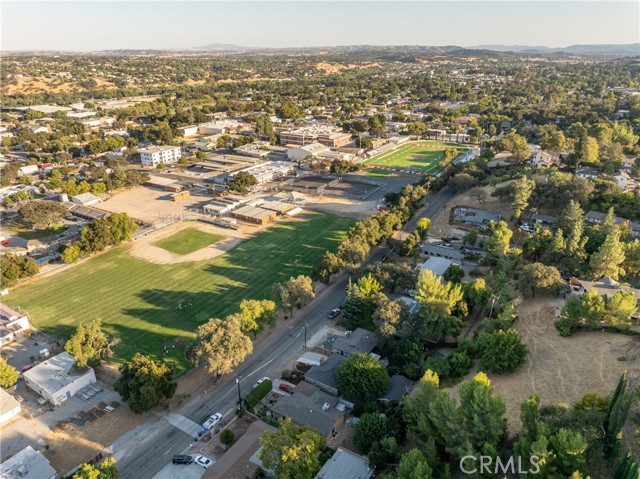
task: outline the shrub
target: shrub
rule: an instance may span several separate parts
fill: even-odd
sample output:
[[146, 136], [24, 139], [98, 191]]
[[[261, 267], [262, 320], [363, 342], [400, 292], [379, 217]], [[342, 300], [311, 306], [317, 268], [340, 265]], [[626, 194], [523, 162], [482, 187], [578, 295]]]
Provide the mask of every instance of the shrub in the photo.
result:
[[224, 429], [220, 434], [220, 440], [223, 444], [227, 445], [232, 443], [234, 441], [235, 437], [235, 436], [234, 432], [230, 429]]

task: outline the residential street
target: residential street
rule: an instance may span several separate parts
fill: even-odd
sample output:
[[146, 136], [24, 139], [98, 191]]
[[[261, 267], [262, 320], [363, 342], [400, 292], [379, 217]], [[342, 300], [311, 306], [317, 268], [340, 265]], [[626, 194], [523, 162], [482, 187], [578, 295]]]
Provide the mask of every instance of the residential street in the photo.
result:
[[[170, 411], [158, 415], [158, 420], [146, 423], [121, 437], [113, 444], [113, 451], [118, 462], [122, 479], [142, 479], [151, 478], [170, 462], [173, 455], [183, 453], [196, 439], [168, 422], [169, 415], [181, 415], [199, 424], [208, 416], [218, 411], [225, 414], [234, 410], [237, 403], [237, 388], [234, 376], [224, 377], [223, 382], [205, 395], [199, 395], [178, 410]], [[327, 312], [342, 303], [349, 277], [343, 275], [333, 284], [322, 291], [315, 300], [293, 319], [289, 321], [288, 327], [258, 343], [252, 355], [235, 371], [240, 378], [240, 389], [243, 396], [249, 393], [254, 382], [261, 377], [266, 376], [273, 378], [279, 377], [286, 364], [304, 352], [304, 324], [307, 323], [307, 338], [311, 337], [321, 329], [327, 320]], [[450, 189], [446, 189], [427, 198], [428, 204], [402, 229], [407, 232], [413, 231], [419, 218], [426, 217], [433, 219], [455, 194]], [[390, 250], [386, 248], [375, 248], [365, 265], [377, 263]]]

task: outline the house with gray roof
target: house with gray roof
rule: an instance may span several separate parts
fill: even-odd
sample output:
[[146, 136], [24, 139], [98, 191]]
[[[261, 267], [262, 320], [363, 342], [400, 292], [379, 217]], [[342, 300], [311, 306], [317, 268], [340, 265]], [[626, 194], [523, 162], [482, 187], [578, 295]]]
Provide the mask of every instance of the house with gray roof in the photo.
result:
[[274, 404], [271, 411], [275, 418], [290, 418], [292, 422], [301, 426], [308, 426], [316, 430], [329, 441], [337, 433], [337, 429], [344, 423], [345, 416], [344, 407], [338, 403], [338, 398], [325, 392], [307, 382], [300, 382], [290, 396], [283, 396]]
[[633, 316], [635, 318], [640, 318], [640, 289], [630, 287], [621, 285], [613, 279], [606, 277], [608, 278], [603, 278], [598, 281], [591, 281], [579, 279], [572, 279], [571, 284], [579, 286], [579, 290], [573, 289], [572, 291], [576, 294], [581, 295], [589, 291], [596, 291], [603, 299], [607, 300], [614, 296], [617, 292], [622, 291], [630, 293], [634, 295], [637, 301], [637, 309]]
[[393, 401], [401, 402], [406, 395], [411, 391], [415, 382], [401, 375], [393, 375], [391, 378], [389, 387], [385, 395], [379, 398], [379, 400], [383, 405], [387, 405]]
[[337, 354], [345, 356], [349, 356], [354, 353], [358, 352], [367, 354], [371, 353], [378, 343], [378, 338], [375, 333], [362, 328], [357, 328], [357, 329], [343, 337], [338, 337], [333, 345], [333, 354]]
[[420, 251], [424, 254], [428, 256], [447, 258], [448, 259], [460, 263], [463, 261], [465, 255], [460, 251], [450, 247], [435, 243], [422, 243], [419, 247]]
[[57, 475], [56, 471], [51, 465], [48, 459], [42, 455], [39, 451], [35, 451], [31, 446], [27, 446], [7, 460], [0, 464], [0, 477], [3, 479], [55, 479]]
[[333, 355], [328, 358], [320, 365], [316, 365], [310, 368], [305, 375], [305, 380], [311, 384], [332, 395], [337, 396], [338, 394], [338, 390], [335, 376], [338, 366], [347, 359], [345, 356], [339, 355]]
[[331, 458], [327, 461], [316, 475], [314, 479], [372, 479], [374, 472], [374, 468], [370, 467], [366, 459], [339, 446]]
[[[634, 237], [640, 238], [640, 223], [629, 220], [621, 217], [615, 216], [614, 221], [618, 224], [627, 223]], [[606, 218], [607, 214], [591, 210], [585, 214], [585, 219], [588, 223], [593, 224], [601, 224]]]
[[487, 210], [464, 206], [456, 206], [451, 211], [451, 220], [457, 222], [471, 226], [479, 229], [484, 230], [488, 227], [490, 221], [499, 221], [502, 217]]

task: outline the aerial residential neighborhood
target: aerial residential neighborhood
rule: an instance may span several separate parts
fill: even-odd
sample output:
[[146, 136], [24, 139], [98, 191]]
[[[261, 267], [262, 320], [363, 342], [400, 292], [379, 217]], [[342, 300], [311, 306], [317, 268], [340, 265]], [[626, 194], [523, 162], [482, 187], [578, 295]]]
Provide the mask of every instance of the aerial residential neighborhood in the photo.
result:
[[[412, 479], [512, 478], [569, 479], [640, 479], [640, 43], [640, 12], [635, 2], [546, 3], [344, 2], [200, 2], [192, 10], [177, 2], [45, 3], [35, 15], [32, 2], [3, 2], [0, 102], [0, 479]], [[97, 34], [97, 19], [114, 28], [110, 35]], [[525, 17], [532, 28], [512, 29]]]

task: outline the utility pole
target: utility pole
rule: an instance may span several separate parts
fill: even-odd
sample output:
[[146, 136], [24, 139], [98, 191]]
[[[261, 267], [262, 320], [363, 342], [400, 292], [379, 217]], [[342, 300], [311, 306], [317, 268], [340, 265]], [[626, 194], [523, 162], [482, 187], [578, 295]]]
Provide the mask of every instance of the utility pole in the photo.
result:
[[308, 349], [307, 348], [307, 325], [308, 325], [306, 321], [305, 320], [304, 327], [304, 350]]
[[238, 398], [238, 407], [240, 407], [242, 402], [241, 394], [240, 389], [240, 377], [238, 376], [236, 376], [235, 381], [236, 379]]

